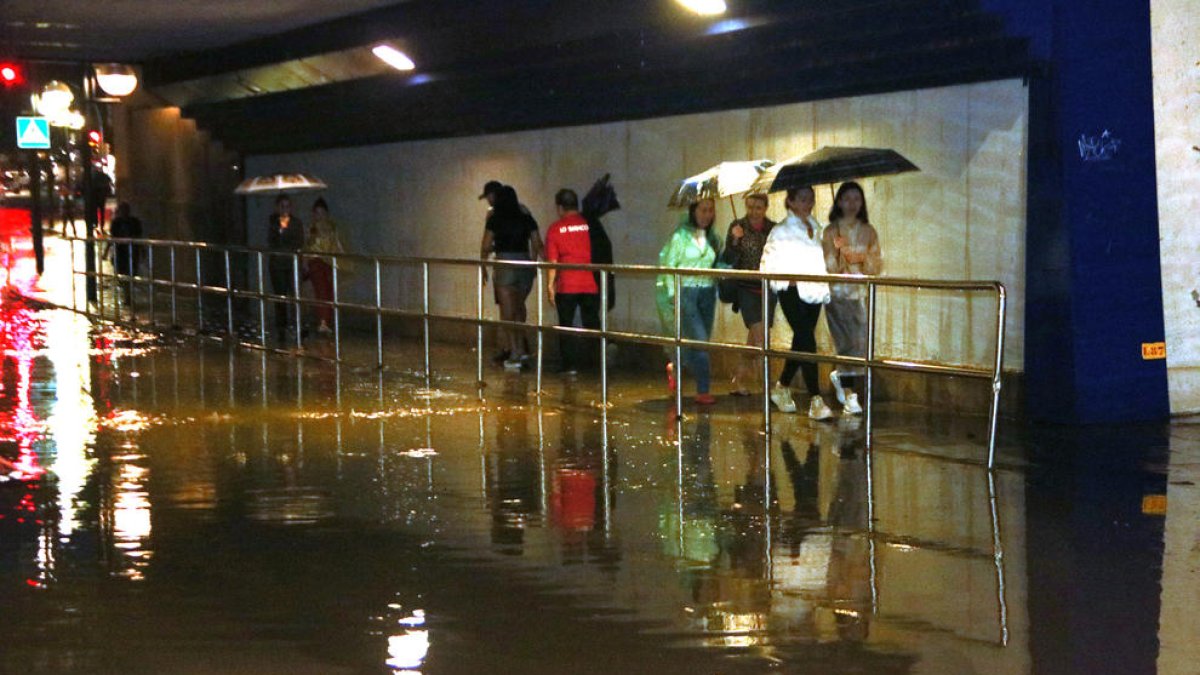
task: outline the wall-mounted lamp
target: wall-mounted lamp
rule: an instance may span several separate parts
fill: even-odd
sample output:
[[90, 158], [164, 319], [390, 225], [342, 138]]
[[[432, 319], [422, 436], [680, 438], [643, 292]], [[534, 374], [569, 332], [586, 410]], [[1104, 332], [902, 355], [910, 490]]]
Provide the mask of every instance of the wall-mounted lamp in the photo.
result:
[[687, 9], [697, 14], [704, 16], [713, 16], [723, 14], [727, 11], [727, 6], [725, 0], [675, 0], [681, 5]]
[[134, 68], [130, 65], [113, 63], [95, 65], [96, 81], [102, 91], [112, 97], [123, 97], [132, 93], [138, 87], [138, 77]]
[[384, 43], [376, 46], [372, 49], [372, 53], [390, 66], [401, 71], [409, 71], [414, 70], [416, 66], [412, 59], [404, 53], [391, 45]]
[[41, 115], [52, 118], [61, 116], [67, 113], [74, 100], [74, 94], [68, 85], [60, 81], [52, 80], [44, 86], [38, 98], [36, 109]]

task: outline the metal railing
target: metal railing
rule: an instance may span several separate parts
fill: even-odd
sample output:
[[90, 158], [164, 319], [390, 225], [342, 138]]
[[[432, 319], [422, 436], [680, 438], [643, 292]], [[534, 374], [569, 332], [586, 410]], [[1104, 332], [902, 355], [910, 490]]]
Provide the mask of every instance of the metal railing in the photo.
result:
[[[205, 294], [223, 296], [226, 316], [225, 339], [235, 339], [234, 300], [246, 299], [258, 302], [258, 343], [242, 343], [260, 349], [292, 352], [270, 346], [267, 337], [267, 303], [289, 305], [295, 349], [303, 348], [302, 313], [305, 308], [329, 307], [332, 311], [333, 360], [342, 361], [341, 314], [348, 309], [374, 315], [376, 339], [376, 367], [384, 366], [383, 319], [388, 316], [421, 319], [426, 383], [431, 377], [431, 320], [469, 323], [476, 327], [477, 383], [481, 396], [484, 382], [484, 328], [536, 330], [536, 393], [542, 396], [546, 333], [599, 339], [601, 404], [609, 406], [608, 345], [609, 340], [672, 347], [675, 372], [680, 374], [683, 348], [757, 355], [761, 360], [763, 421], [770, 432], [770, 358], [778, 358], [857, 367], [865, 370], [865, 410], [867, 429], [871, 429], [875, 370], [885, 370], [959, 376], [991, 381], [992, 389], [988, 420], [988, 467], [994, 466], [1005, 335], [1007, 291], [998, 281], [953, 281], [843, 275], [789, 275], [725, 269], [668, 268], [643, 265], [586, 265], [523, 261], [322, 254], [332, 265], [332, 300], [301, 297], [300, 292], [302, 253], [186, 241], [114, 238], [97, 240], [63, 236], [71, 245], [72, 297], [75, 311], [75, 276], [96, 277], [98, 289], [97, 316], [122, 323], [118, 306], [113, 302], [113, 317], [104, 316], [106, 289], [126, 284], [131, 291], [140, 284], [149, 290], [150, 325], [158, 328], [155, 305], [156, 289], [169, 290], [171, 327], [179, 327], [179, 291], [194, 291], [199, 332], [205, 330]], [[866, 287], [867, 340], [864, 358], [773, 349], [770, 345], [770, 330], [764, 330], [762, 343], [755, 346], [685, 338], [682, 334], [682, 303], [674, 302], [673, 335], [667, 336], [609, 329], [608, 273], [639, 276], [671, 276], [675, 299], [680, 298], [684, 277], [732, 278], [760, 283], [763, 318], [769, 316], [770, 280], [862, 285]], [[876, 351], [877, 289], [892, 288], [995, 293], [996, 340], [989, 367], [878, 357]], [[545, 325], [546, 270], [599, 271], [600, 329]], [[490, 268], [534, 269], [536, 277], [536, 315], [530, 324], [484, 317], [485, 269]], [[471, 317], [431, 311], [431, 266], [475, 269], [475, 315]], [[76, 270], [74, 241], [144, 248], [148, 261], [146, 273], [134, 277], [98, 264], [95, 272]], [[421, 310], [384, 305], [382, 276], [383, 265], [420, 269], [421, 277]], [[340, 298], [339, 278], [341, 266], [350, 261], [365, 266], [373, 272], [374, 304], [344, 301]], [[290, 264], [291, 294], [266, 293], [264, 270], [274, 261], [278, 271], [280, 258]], [[247, 256], [257, 282], [254, 290], [234, 288], [232, 255]], [[224, 286], [205, 284], [201, 253], [219, 254]], [[179, 251], [194, 264], [195, 282], [179, 281]], [[169, 279], [155, 277], [155, 251], [168, 255]], [[674, 391], [675, 412], [682, 415], [682, 386]], [[90, 305], [83, 312], [92, 315]]]

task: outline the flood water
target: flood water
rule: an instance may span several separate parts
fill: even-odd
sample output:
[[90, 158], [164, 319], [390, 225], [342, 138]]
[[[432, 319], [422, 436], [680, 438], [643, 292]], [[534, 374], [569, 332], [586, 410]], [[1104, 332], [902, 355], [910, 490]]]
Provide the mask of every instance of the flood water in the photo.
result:
[[879, 405], [871, 430], [855, 419], [820, 423], [777, 413], [770, 436], [763, 434], [758, 401], [722, 398], [712, 411], [675, 418], [656, 377], [615, 376], [613, 408], [600, 410], [593, 381], [549, 378], [540, 405], [529, 376], [489, 369], [484, 399], [474, 390], [473, 355], [466, 349], [440, 348], [432, 383], [401, 369], [359, 369], [93, 326], [73, 313], [5, 304], [0, 399], [0, 672], [23, 673], [1200, 673], [1198, 613], [1200, 427], [1193, 422], [1139, 427], [1003, 429], [999, 471], [985, 470], [984, 420], [889, 404]]

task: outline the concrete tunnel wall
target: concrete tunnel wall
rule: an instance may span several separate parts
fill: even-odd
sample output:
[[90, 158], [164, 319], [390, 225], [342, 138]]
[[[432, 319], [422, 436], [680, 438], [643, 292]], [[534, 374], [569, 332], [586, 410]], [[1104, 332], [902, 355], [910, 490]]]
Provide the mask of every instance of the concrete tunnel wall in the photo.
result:
[[[741, 110], [461, 138], [397, 143], [247, 158], [247, 175], [284, 171], [311, 172], [329, 183], [325, 195], [343, 228], [348, 251], [373, 254], [465, 258], [477, 257], [486, 204], [476, 199], [484, 182], [494, 178], [513, 185], [544, 229], [554, 220], [553, 193], [563, 186], [583, 192], [600, 176], [609, 171], [623, 208], [605, 218], [618, 263], [656, 264], [657, 253], [680, 216], [665, 205], [677, 181], [721, 161], [765, 157], [780, 160], [830, 145], [893, 147], [922, 167], [919, 173], [863, 181], [872, 221], [880, 231], [887, 276], [1000, 281], [1008, 287], [1010, 300], [1005, 352], [1005, 370], [1023, 369], [1025, 198], [1025, 153], [1027, 133], [1027, 91], [1018, 79], [986, 83]], [[982, 293], [968, 300], [960, 294], [897, 289], [880, 292], [878, 348], [880, 355], [986, 365], [994, 345], [994, 300]], [[651, 278], [619, 278], [612, 328], [659, 333]], [[475, 316], [474, 272], [462, 268], [433, 271], [433, 311]], [[384, 276], [384, 301], [406, 307], [420, 307], [419, 271], [389, 269]], [[264, 245], [269, 199], [248, 203], [248, 242]], [[742, 343], [746, 335], [740, 318], [722, 306], [713, 332], [716, 339]], [[345, 297], [373, 301], [373, 281], [363, 273], [345, 283]], [[829, 188], [818, 189], [815, 214], [824, 222], [832, 200]], [[729, 202], [719, 204], [717, 226], [723, 237], [731, 217]], [[768, 215], [777, 220], [784, 216], [783, 195], [774, 195]], [[788, 344], [789, 332], [780, 315], [775, 331], [776, 344]], [[312, 197], [296, 196], [297, 213], [307, 219]], [[833, 351], [822, 320], [819, 338], [822, 351]], [[487, 290], [486, 315], [498, 316]]]

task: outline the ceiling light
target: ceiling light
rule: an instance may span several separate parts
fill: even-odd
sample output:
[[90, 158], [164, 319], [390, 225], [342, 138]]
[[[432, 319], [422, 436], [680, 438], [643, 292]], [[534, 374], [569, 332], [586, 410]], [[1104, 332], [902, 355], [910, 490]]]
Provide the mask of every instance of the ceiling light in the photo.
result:
[[372, 53], [377, 57], [395, 69], [402, 71], [410, 71], [415, 69], [415, 63], [404, 53], [388, 44], [381, 44], [376, 46], [372, 49]]
[[124, 97], [133, 92], [138, 87], [138, 77], [132, 66], [121, 64], [97, 64], [95, 68], [98, 86], [109, 96], [118, 97]]
[[726, 12], [727, 8], [725, 0], [675, 0], [682, 6], [695, 13], [704, 16], [720, 15]]

